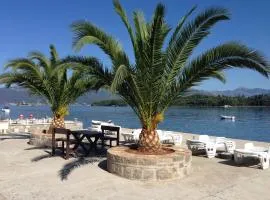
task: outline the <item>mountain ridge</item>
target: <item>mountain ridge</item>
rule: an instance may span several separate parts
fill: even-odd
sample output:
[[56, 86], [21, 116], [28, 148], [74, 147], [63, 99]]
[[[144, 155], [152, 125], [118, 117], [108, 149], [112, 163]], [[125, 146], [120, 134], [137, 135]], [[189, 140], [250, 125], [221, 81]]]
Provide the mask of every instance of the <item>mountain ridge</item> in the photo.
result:
[[[36, 103], [44, 103], [46, 102], [43, 98], [31, 95], [27, 90], [20, 88], [0, 88], [0, 104], [15, 103], [21, 102]], [[217, 95], [232, 96], [246, 96], [246, 97], [263, 94], [269, 94], [270, 96], [270, 89], [254, 88], [248, 88], [240, 87], [242, 88], [237, 88], [233, 90], [216, 91], [198, 90], [195, 89], [191, 90], [190, 94], [212, 95], [217, 96]], [[77, 103], [83, 103], [90, 104], [96, 101], [107, 100], [115, 99], [119, 99], [118, 95], [113, 95], [108, 92], [109, 91], [103, 90], [101, 90], [97, 92], [91, 91], [81, 97], [77, 100]]]

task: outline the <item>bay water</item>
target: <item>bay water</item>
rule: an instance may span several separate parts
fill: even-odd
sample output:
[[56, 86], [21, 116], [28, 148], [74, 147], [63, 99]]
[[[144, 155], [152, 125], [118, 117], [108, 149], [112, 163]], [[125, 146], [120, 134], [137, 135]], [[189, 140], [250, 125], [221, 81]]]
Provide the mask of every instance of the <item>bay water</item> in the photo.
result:
[[[200, 134], [206, 134], [216, 136], [223, 136], [233, 138], [270, 142], [270, 107], [234, 107], [230, 108], [212, 107], [171, 107], [165, 114], [165, 118], [163, 122], [159, 124], [159, 129]], [[100, 106], [91, 107], [76, 105], [72, 105], [70, 108], [70, 114], [65, 118], [68, 120], [73, 120], [76, 118], [84, 123], [84, 128], [91, 127], [91, 120], [100, 120], [104, 121], [111, 120], [116, 124], [126, 128], [131, 128], [133, 129], [141, 127], [137, 118], [130, 107], [98, 107]], [[10, 116], [13, 119], [17, 119], [21, 113], [27, 118], [30, 114], [33, 114], [35, 118], [51, 117], [51, 113], [48, 106], [10, 106], [11, 111]], [[226, 120], [221, 120], [219, 115], [232, 115], [236, 117], [236, 121]]]

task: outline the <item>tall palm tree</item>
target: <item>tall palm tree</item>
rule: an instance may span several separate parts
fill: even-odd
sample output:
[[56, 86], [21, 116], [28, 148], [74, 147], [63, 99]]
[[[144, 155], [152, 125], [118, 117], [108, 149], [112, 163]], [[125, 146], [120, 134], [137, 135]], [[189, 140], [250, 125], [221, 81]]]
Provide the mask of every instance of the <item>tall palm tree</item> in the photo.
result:
[[[52, 127], [64, 127], [64, 118], [68, 113], [69, 105], [91, 88], [91, 83], [83, 78], [84, 75], [82, 71], [74, 70], [68, 70], [69, 63], [59, 58], [59, 57], [55, 48], [52, 44], [50, 47], [50, 58], [48, 58], [43, 54], [37, 51], [29, 53], [28, 58], [19, 58], [11, 60], [6, 64], [6, 69], [10, 69], [9, 71], [1, 75], [0, 76], [0, 83], [4, 84], [8, 87], [15, 85], [28, 89], [32, 94], [44, 97], [50, 105], [53, 116], [53, 120], [50, 128], [50, 132]], [[91, 58], [89, 60], [95, 60]]]
[[[200, 42], [209, 35], [212, 27], [218, 22], [229, 19], [229, 14], [226, 9], [217, 7], [207, 9], [200, 13], [189, 21], [187, 20], [194, 11], [195, 7], [182, 17], [170, 36], [168, 35], [171, 29], [164, 19], [165, 13], [165, 7], [161, 4], [157, 5], [151, 20], [147, 22], [144, 18], [143, 13], [139, 11], [133, 12], [133, 17], [134, 25], [130, 24], [126, 13], [118, 1], [114, 0], [114, 6], [115, 10], [120, 17], [126, 28], [129, 34], [133, 49], [135, 62], [130, 60], [120, 44], [114, 37], [108, 34], [90, 22], [84, 21], [78, 21], [72, 24], [72, 28], [74, 33], [74, 39], [73, 44], [75, 49], [79, 50], [87, 44], [92, 44], [96, 45], [108, 55], [112, 62], [112, 66], [107, 77], [115, 77], [113, 78], [105, 79], [103, 75], [104, 69], [102, 68], [88, 70], [88, 75], [99, 81], [99, 87], [105, 86], [109, 87], [119, 95], [127, 102], [137, 115], [142, 125], [142, 130], [139, 141], [139, 150], [145, 152], [161, 150], [161, 145], [156, 130], [158, 123], [162, 121], [164, 113], [168, 107], [180, 98], [186, 92], [192, 87], [209, 78], [215, 78], [223, 82], [226, 81], [222, 70], [235, 67], [252, 69], [267, 77], [269, 72], [269, 64], [261, 53], [242, 44], [235, 42], [228, 42], [209, 49], [197, 56], [191, 55]], [[86, 63], [87, 58], [82, 58], [81, 62]], [[80, 61], [79, 57], [73, 60]]]

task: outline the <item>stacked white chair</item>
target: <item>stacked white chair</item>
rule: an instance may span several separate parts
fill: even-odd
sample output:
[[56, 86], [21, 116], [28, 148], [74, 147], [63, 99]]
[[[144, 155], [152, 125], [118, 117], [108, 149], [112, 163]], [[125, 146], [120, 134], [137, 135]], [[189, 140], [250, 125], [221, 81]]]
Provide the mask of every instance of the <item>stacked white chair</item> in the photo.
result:
[[261, 167], [262, 169], [266, 169], [269, 168], [269, 158], [270, 156], [268, 152], [261, 152], [263, 153], [259, 154], [259, 156]]
[[9, 121], [7, 120], [2, 120], [4, 121], [0, 121], [0, 132], [2, 133], [6, 133], [7, 129], [8, 131], [9, 125]]
[[205, 145], [206, 154], [208, 158], [214, 158], [216, 155], [216, 147], [215, 143], [209, 142], [208, 141]]

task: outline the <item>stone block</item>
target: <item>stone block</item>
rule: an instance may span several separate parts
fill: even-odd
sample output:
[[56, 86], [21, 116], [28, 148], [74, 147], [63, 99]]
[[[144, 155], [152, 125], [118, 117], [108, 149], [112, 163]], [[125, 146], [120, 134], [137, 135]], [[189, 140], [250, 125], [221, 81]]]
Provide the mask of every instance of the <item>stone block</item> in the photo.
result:
[[142, 178], [142, 169], [138, 168], [137, 169], [133, 169], [133, 179], [137, 180], [141, 180]]
[[149, 159], [145, 158], [143, 159], [138, 159], [138, 165], [151, 166], [158, 164], [157, 163], [156, 159], [150, 158]]
[[185, 163], [187, 163], [191, 162], [192, 156], [188, 154], [185, 156]]
[[148, 170], [144, 169], [143, 171], [143, 175], [142, 179], [145, 180], [151, 180], [155, 179], [155, 174], [154, 170]]
[[132, 179], [132, 170], [133, 172], [132, 168], [128, 167], [124, 167], [123, 174], [123, 176], [129, 179]]
[[173, 162], [176, 162], [183, 161], [185, 157], [184, 155], [178, 155], [174, 157], [173, 158]]
[[174, 178], [172, 177], [172, 173], [166, 168], [161, 168], [163, 169], [159, 169], [158, 168], [157, 173], [156, 175], [158, 180], [163, 180], [170, 179]]
[[122, 176], [123, 176], [123, 167], [120, 165], [115, 164], [114, 167], [114, 172], [119, 175]]

